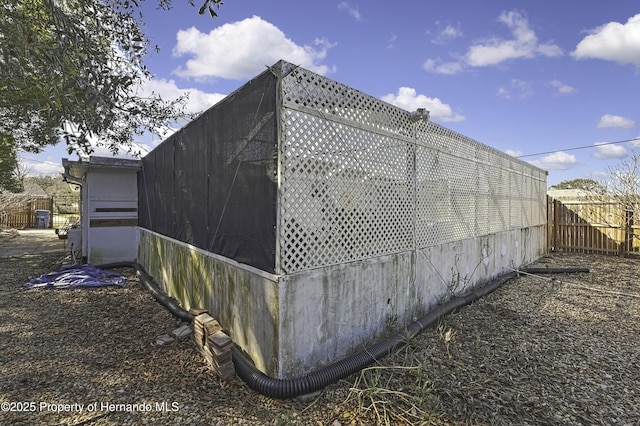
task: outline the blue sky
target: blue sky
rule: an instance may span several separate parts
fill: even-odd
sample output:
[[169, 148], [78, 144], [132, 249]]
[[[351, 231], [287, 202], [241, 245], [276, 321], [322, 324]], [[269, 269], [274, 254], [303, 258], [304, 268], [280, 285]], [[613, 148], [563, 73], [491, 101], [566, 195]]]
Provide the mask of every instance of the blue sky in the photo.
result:
[[[216, 20], [200, 14], [185, 0], [175, 0], [171, 11], [156, 10], [153, 0], [148, 0], [145, 9], [146, 32], [152, 44], [160, 47], [158, 54], [151, 49], [146, 63], [155, 77], [143, 90], [154, 90], [169, 99], [187, 91], [191, 92], [188, 109], [193, 112], [204, 110], [282, 58], [409, 110], [422, 106], [431, 111], [431, 119], [451, 129], [513, 155], [555, 152], [523, 158], [549, 171], [548, 185], [575, 178], [605, 178], [607, 169], [633, 153], [640, 141], [602, 145], [640, 137], [640, 6], [628, 0], [610, 0], [606, 2], [564, 1], [455, 0], [447, 2], [423, 1], [380, 2], [226, 0]], [[62, 144], [38, 155], [22, 154], [30, 174], [58, 173], [61, 157], [68, 157]], [[163, 137], [148, 135], [137, 141], [151, 150]], [[587, 149], [569, 150], [584, 145]]]

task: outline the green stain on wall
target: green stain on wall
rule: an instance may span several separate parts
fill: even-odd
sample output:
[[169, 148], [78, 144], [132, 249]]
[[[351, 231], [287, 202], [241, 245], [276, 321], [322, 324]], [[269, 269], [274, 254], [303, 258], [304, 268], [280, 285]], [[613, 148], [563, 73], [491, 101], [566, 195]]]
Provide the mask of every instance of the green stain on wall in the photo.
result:
[[141, 229], [139, 256], [140, 262], [159, 284], [163, 291], [178, 301], [183, 308], [188, 309], [195, 307], [207, 309], [230, 334], [235, 342], [249, 353], [256, 365], [268, 374], [277, 375], [278, 334], [279, 326], [278, 322], [279, 314], [277, 282], [228, 262], [188, 245], [176, 242]]
[[92, 247], [90, 253], [91, 253], [90, 258], [89, 260], [88, 258], [88, 262], [92, 264], [97, 265], [104, 263], [104, 257], [105, 259], [104, 253], [100, 250]]

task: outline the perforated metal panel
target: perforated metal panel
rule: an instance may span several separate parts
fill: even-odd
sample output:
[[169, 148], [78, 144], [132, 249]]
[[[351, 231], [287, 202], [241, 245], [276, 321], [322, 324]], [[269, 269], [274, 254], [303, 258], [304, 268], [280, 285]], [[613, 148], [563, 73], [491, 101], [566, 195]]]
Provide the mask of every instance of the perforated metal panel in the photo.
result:
[[546, 224], [546, 176], [545, 172], [437, 124], [413, 119], [410, 113], [351, 88], [300, 68], [294, 68], [281, 80], [280, 147], [281, 183], [279, 205], [279, 223], [280, 265], [282, 272], [287, 273], [435, 245], [516, 228]]

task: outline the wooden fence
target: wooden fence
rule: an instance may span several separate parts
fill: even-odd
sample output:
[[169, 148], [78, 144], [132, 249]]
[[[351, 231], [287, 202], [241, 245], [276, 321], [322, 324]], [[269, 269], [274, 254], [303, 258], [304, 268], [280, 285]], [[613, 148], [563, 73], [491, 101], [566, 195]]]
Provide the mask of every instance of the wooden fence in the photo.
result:
[[[36, 227], [35, 210], [48, 210], [53, 213], [54, 200], [50, 197], [48, 198], [35, 198], [27, 200], [21, 208], [15, 209], [4, 214], [2, 218], [2, 225], [5, 226], [16, 229], [32, 228]], [[53, 228], [53, 220], [51, 220], [49, 225]]]
[[57, 228], [74, 222], [78, 219], [80, 199], [76, 196], [57, 196], [55, 197], [25, 198], [23, 203], [15, 203], [15, 207], [0, 212], [0, 226], [5, 226], [17, 229], [36, 228], [35, 210], [47, 210], [51, 212], [49, 228]]
[[629, 209], [619, 203], [609, 202], [569, 201], [561, 201], [548, 197], [548, 251], [557, 251], [612, 254], [624, 256], [633, 253], [640, 253], [640, 227], [634, 224], [634, 210], [638, 212], [637, 208]]

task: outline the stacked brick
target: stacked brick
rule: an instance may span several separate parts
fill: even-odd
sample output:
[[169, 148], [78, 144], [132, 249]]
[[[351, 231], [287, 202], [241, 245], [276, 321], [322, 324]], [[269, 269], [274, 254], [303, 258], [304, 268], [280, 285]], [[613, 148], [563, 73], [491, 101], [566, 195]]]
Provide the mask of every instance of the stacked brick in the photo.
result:
[[235, 368], [232, 359], [232, 354], [231, 350], [234, 345], [231, 339], [222, 329], [219, 323], [205, 311], [201, 309], [193, 309], [189, 311], [195, 315], [193, 323], [193, 335], [194, 341], [199, 350], [203, 355], [212, 369], [218, 376], [224, 380], [231, 380], [235, 375]]
[[172, 331], [171, 334], [167, 334], [156, 337], [156, 345], [160, 346], [164, 346], [172, 344], [178, 341], [186, 339], [192, 332], [188, 325], [184, 325]]

